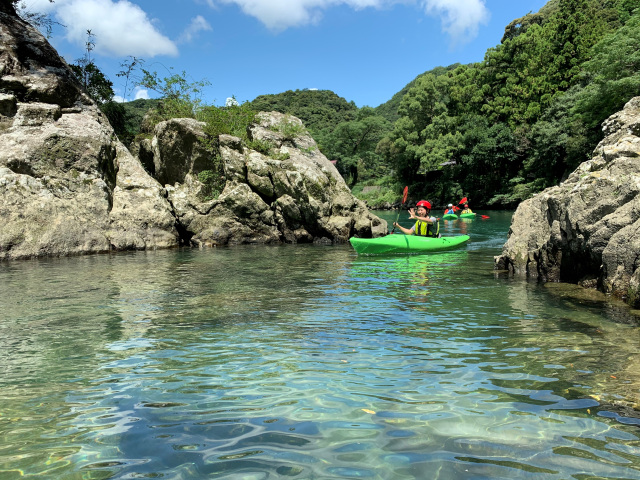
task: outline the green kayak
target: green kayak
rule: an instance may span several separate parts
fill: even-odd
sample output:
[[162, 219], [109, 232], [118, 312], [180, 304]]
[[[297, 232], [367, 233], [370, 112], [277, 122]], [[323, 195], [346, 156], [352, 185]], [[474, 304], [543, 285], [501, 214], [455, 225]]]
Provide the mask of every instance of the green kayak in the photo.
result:
[[444, 214], [442, 218], [442, 219], [447, 220], [453, 220], [458, 219], [458, 216], [455, 214]]
[[461, 213], [460, 218], [474, 218], [476, 217], [476, 213], [468, 213], [466, 214], [462, 214]]
[[400, 234], [390, 234], [383, 237], [375, 238], [361, 238], [353, 237], [349, 239], [351, 244], [358, 254], [368, 254], [372, 255], [381, 254], [391, 254], [396, 253], [413, 254], [444, 250], [456, 247], [464, 243], [469, 240], [469, 235], [463, 235], [448, 237], [434, 238]]

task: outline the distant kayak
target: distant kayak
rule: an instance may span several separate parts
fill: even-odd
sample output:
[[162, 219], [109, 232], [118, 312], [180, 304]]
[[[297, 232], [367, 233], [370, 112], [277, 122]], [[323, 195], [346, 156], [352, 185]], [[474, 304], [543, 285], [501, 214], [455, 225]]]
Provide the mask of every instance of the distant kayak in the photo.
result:
[[358, 254], [366, 254], [370, 255], [399, 253], [408, 254], [438, 251], [454, 248], [464, 243], [469, 240], [469, 235], [461, 235], [457, 236], [436, 238], [399, 234], [390, 234], [383, 237], [375, 238], [362, 238], [352, 237], [349, 241]]
[[466, 214], [462, 214], [461, 213], [460, 218], [474, 218], [476, 217], [476, 213], [468, 213]]
[[454, 214], [444, 214], [442, 218], [445, 220], [453, 220], [458, 219], [458, 216]]

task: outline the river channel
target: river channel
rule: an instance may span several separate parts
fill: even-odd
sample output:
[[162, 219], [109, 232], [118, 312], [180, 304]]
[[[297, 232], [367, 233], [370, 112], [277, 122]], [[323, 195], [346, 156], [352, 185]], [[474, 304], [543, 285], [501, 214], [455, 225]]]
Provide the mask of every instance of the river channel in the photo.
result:
[[[640, 393], [639, 316], [620, 303], [568, 285], [521, 281], [493, 271], [493, 259], [505, 242], [512, 212], [490, 211], [487, 219], [442, 221], [441, 232], [447, 235], [469, 234], [469, 243], [448, 252], [418, 255], [358, 256], [350, 245], [290, 245], [168, 250], [0, 263], [0, 479], [108, 479], [151, 478], [176, 479], [506, 479], [640, 479], [640, 419], [636, 407]], [[395, 212], [376, 212], [393, 222]], [[405, 212], [400, 223], [410, 225]]]

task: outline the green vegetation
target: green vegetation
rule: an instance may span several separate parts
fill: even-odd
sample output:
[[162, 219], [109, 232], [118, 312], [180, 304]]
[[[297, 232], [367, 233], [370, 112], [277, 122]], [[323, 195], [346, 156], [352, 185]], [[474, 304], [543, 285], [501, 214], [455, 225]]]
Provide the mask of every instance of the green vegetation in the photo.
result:
[[[410, 185], [413, 192], [440, 204], [467, 195], [476, 206], [511, 207], [547, 187], [558, 183], [589, 156], [602, 137], [600, 126], [603, 120], [620, 109], [631, 98], [640, 93], [640, 0], [551, 0], [538, 12], [515, 20], [507, 25], [501, 43], [487, 51], [483, 61], [475, 64], [438, 67], [417, 77], [386, 103], [376, 108], [342, 108], [351, 104], [327, 91], [297, 91], [259, 97], [251, 104], [258, 110], [274, 110], [295, 115], [302, 119], [324, 154], [331, 160], [337, 160], [337, 167], [356, 195], [372, 204], [380, 204], [388, 189], [401, 189], [400, 185]], [[364, 186], [374, 186], [380, 180], [382, 188], [364, 191]]]
[[371, 179], [359, 183], [353, 187], [352, 192], [356, 197], [366, 202], [369, 207], [373, 209], [383, 209], [391, 205], [397, 204], [401, 200], [399, 192], [402, 192], [403, 187], [391, 176], [383, 176], [376, 179]]
[[358, 109], [354, 102], [348, 102], [343, 98], [328, 90], [306, 90], [288, 91], [273, 95], [261, 95], [248, 104], [253, 110], [266, 112], [275, 111], [286, 114], [290, 114], [300, 119], [314, 138], [322, 131], [327, 129], [332, 130], [339, 123], [355, 119]]
[[200, 191], [200, 196], [203, 201], [209, 201], [218, 198], [224, 187], [225, 181], [223, 174], [222, 165], [220, 157], [216, 156], [212, 161], [213, 165], [211, 170], [204, 170], [198, 173], [198, 180], [202, 183], [202, 187]]
[[392, 132], [378, 144], [377, 150], [394, 170], [401, 184], [409, 184], [436, 202], [443, 203], [462, 194], [469, 196], [476, 205], [512, 206], [548, 186], [556, 184], [588, 157], [602, 135], [599, 124], [632, 97], [640, 94], [638, 40], [640, 33], [640, 0], [555, 0], [547, 4], [539, 13], [526, 16], [509, 24], [500, 45], [487, 51], [483, 62], [458, 66], [445, 72], [429, 72], [419, 77], [402, 98]]
[[[88, 31], [87, 54], [72, 69], [109, 119], [120, 138], [128, 145], [138, 134], [148, 134], [157, 122], [175, 117], [190, 117], [206, 122], [205, 130], [212, 139], [223, 133], [241, 137], [249, 147], [284, 160], [288, 155], [275, 152], [272, 145], [247, 138], [247, 130], [257, 111], [276, 111], [300, 118], [322, 153], [333, 161], [355, 194], [373, 206], [396, 202], [403, 185], [409, 185], [413, 195], [427, 198], [438, 205], [466, 195], [475, 206], [513, 207], [542, 189], [557, 184], [589, 156], [603, 135], [600, 124], [640, 91], [640, 0], [550, 0], [539, 12], [526, 15], [508, 24], [500, 44], [488, 50], [480, 63], [435, 68], [420, 75], [382, 106], [361, 108], [330, 91], [305, 89], [261, 96], [240, 106], [234, 101], [223, 107], [205, 106], [200, 99], [207, 81], [190, 81], [184, 72], [163, 77], [142, 68], [143, 60], [132, 57], [122, 64], [126, 91], [132, 82], [157, 92], [162, 100], [143, 100], [114, 104], [112, 86], [91, 61], [92, 37]], [[210, 196], [215, 194], [221, 173], [213, 160], [212, 168], [200, 174]], [[289, 121], [275, 128], [288, 139], [303, 133], [303, 128]], [[140, 79], [135, 77], [134, 68], [143, 71]], [[210, 147], [214, 157], [217, 150], [214, 140]]]
[[271, 129], [282, 134], [285, 140], [289, 140], [290, 141], [294, 139], [298, 136], [307, 134], [307, 131], [305, 127], [292, 121], [289, 115], [285, 115], [285, 117], [282, 122], [272, 126]]

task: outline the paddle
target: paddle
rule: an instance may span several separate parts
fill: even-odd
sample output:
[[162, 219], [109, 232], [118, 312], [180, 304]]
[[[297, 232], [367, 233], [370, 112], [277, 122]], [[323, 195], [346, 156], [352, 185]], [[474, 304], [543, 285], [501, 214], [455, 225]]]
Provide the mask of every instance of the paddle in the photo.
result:
[[[408, 186], [405, 186], [404, 191], [403, 189], [402, 206], [404, 207], [405, 204], [407, 200], [408, 192]], [[395, 224], [397, 224], [400, 215], [400, 211], [399, 211], [394, 225], [392, 230], [391, 233], [394, 233], [395, 229]]]

